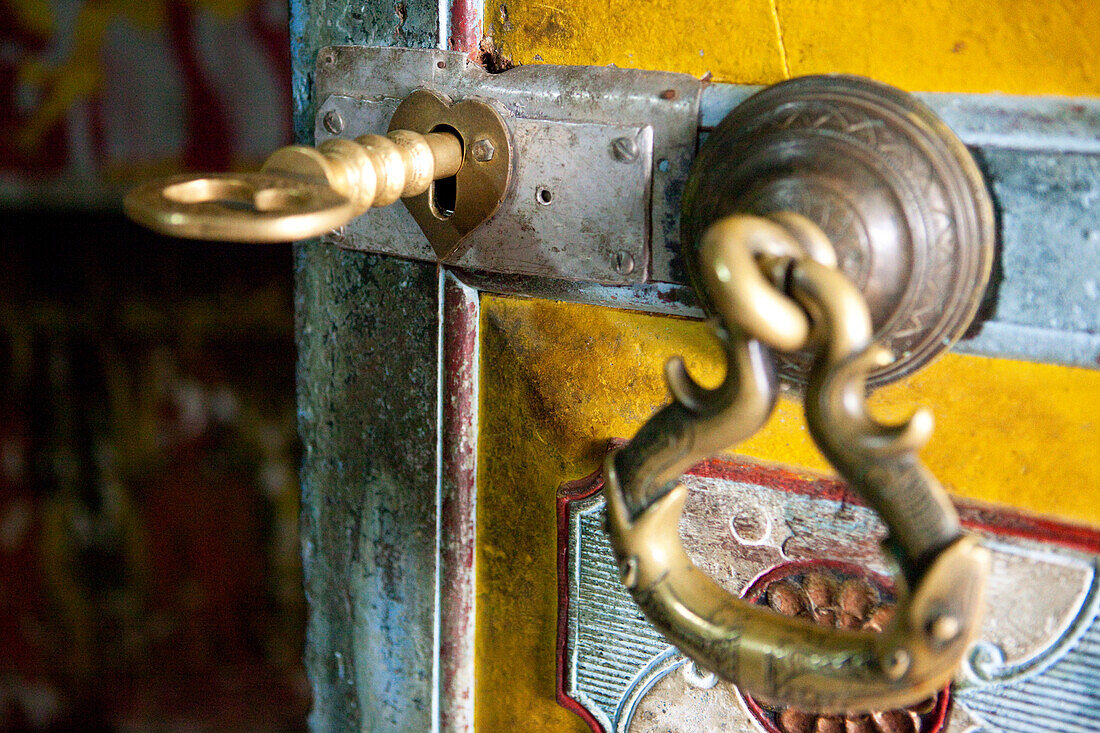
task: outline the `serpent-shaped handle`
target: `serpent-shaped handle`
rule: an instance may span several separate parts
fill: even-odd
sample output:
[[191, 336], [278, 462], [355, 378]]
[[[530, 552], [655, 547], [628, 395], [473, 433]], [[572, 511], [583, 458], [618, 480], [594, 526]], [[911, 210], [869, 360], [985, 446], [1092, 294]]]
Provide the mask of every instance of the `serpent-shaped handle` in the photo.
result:
[[[761, 700], [825, 712], [873, 711], [914, 704], [941, 689], [950, 679], [979, 626], [989, 555], [972, 537], [963, 534], [953, 508], [939, 484], [915, 456], [932, 431], [931, 415], [922, 409], [901, 426], [882, 425], [869, 416], [865, 402], [867, 373], [890, 356], [873, 342], [869, 311], [858, 289], [836, 269], [824, 234], [806, 219], [788, 213], [768, 219], [738, 215], [719, 220], [704, 235], [698, 265], [707, 299], [719, 316], [718, 332], [729, 366], [724, 383], [711, 391], [699, 387], [676, 359], [666, 371], [674, 400], [643, 426], [636, 437], [604, 461], [608, 528], [624, 583], [651, 622], [688, 657]], [[810, 343], [816, 350], [806, 395], [806, 413], [812, 437], [830, 461], [882, 516], [890, 532], [890, 545], [901, 570], [898, 613], [882, 634], [824, 628], [803, 620], [783, 616], [730, 595], [699, 570], [685, 553], [677, 530], [687, 491], [677, 479], [689, 466], [755, 433], [765, 422], [776, 399], [775, 366], [763, 342], [788, 351]], [[744, 292], [765, 293], [766, 297], [743, 298]]]

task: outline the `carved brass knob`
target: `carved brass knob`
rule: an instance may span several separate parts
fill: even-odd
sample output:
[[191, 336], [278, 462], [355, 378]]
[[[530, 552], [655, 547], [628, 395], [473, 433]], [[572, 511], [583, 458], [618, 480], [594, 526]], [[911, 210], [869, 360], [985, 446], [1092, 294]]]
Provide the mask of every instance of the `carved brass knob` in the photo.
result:
[[[905, 92], [865, 78], [842, 75], [802, 77], [767, 88], [737, 107], [715, 128], [694, 163], [685, 191], [682, 222], [686, 261], [698, 287], [697, 252], [704, 230], [723, 216], [740, 213], [762, 216], [785, 211], [801, 214], [819, 226], [836, 249], [839, 269], [858, 286], [869, 306], [876, 341], [895, 355], [891, 364], [874, 367], [868, 379], [872, 387], [893, 381], [923, 366], [958, 340], [968, 328], [981, 302], [992, 269], [995, 231], [992, 203], [979, 168], [965, 146], [927, 107]], [[780, 375], [790, 383], [805, 384], [813, 354], [805, 350], [779, 356]]]

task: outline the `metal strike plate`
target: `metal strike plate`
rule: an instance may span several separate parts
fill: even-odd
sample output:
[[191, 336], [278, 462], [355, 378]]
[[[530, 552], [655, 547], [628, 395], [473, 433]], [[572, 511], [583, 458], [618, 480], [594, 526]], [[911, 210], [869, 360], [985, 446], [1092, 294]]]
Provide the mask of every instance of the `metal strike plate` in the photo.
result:
[[[678, 241], [680, 192], [695, 151], [701, 83], [688, 75], [624, 70], [611, 67], [530, 66], [491, 75], [460, 53], [435, 50], [332, 47], [320, 52], [315, 80], [318, 108], [315, 131], [318, 143], [329, 138], [384, 133], [400, 101], [416, 89], [428, 89], [455, 102], [470, 98], [490, 101], [500, 109], [511, 132], [513, 169], [510, 189], [494, 216], [467, 236], [455, 256], [442, 261], [467, 270], [612, 284], [642, 283], [649, 279], [668, 279], [668, 259], [650, 262], [651, 241]], [[435, 261], [436, 254], [404, 206], [370, 211], [335, 235], [341, 247]]]

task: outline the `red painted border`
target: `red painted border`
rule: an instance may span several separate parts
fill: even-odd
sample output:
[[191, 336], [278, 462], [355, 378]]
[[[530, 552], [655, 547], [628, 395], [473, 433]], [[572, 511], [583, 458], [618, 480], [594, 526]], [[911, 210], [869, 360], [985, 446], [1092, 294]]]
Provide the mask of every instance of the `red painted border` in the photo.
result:
[[443, 280], [442, 338], [442, 406], [441, 545], [439, 549], [441, 565], [440, 628], [440, 726], [443, 731], [474, 730], [474, 646], [476, 623], [476, 569], [477, 390], [479, 303], [477, 292], [460, 284], [452, 275], [441, 273]]
[[452, 0], [450, 7], [450, 32], [447, 41], [450, 50], [466, 52], [472, 60], [477, 60], [483, 31], [484, 0]]
[[[986, 533], [1042, 542], [1089, 553], [1100, 554], [1100, 530], [1091, 527], [1028, 514], [1012, 508], [994, 506], [971, 500], [951, 497], [964, 527]], [[835, 478], [752, 461], [748, 459], [713, 458], [696, 465], [688, 475], [754, 484], [819, 499], [837, 501], [865, 507], [865, 502], [843, 482]], [[602, 469], [584, 478], [563, 484], [559, 489], [557, 501], [558, 543], [558, 587], [559, 591], [556, 694], [559, 704], [576, 713], [597, 733], [604, 733], [595, 718], [577, 701], [568, 696], [565, 690], [565, 657], [569, 602], [568, 591], [569, 569], [568, 564], [569, 506], [572, 502], [592, 496], [603, 488]], [[610, 443], [609, 450], [625, 443], [617, 438]], [[946, 722], [947, 708], [942, 711]]]
[[[440, 601], [440, 695], [439, 724], [442, 731], [473, 731], [475, 715], [476, 530], [479, 298], [477, 291], [463, 285], [447, 271], [440, 269], [443, 280], [442, 327], [442, 454], [441, 559], [442, 587]], [[483, 0], [452, 0], [450, 6], [448, 48], [477, 57], [482, 33]]]
[[565, 687], [566, 646], [568, 630], [568, 592], [569, 508], [571, 503], [588, 498], [603, 488], [602, 472], [601, 468], [584, 478], [563, 484], [558, 490], [556, 503], [557, 525], [558, 595], [559, 601], [557, 625], [556, 656], [556, 699], [559, 704], [581, 717], [595, 733], [602, 733], [602, 728], [594, 716], [582, 705], [567, 694]]
[[[1100, 530], [1084, 525], [1028, 514], [1016, 509], [992, 505], [969, 499], [952, 497], [962, 523], [967, 528], [1020, 538], [1040, 541], [1086, 552], [1100, 554]], [[746, 459], [712, 458], [694, 467], [689, 473], [695, 476], [728, 480], [761, 485], [815, 498], [838, 501], [859, 506], [866, 506], [866, 502], [840, 479], [754, 462]]]

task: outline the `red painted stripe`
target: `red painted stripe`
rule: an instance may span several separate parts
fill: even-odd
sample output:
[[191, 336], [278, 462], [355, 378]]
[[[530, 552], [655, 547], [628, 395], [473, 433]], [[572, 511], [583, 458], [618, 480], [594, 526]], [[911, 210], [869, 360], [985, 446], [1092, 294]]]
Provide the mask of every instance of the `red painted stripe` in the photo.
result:
[[568, 633], [569, 575], [568, 553], [569, 547], [569, 508], [571, 503], [590, 497], [603, 488], [602, 468], [587, 477], [563, 484], [559, 489], [556, 503], [558, 543], [558, 608], [556, 654], [556, 697], [559, 704], [579, 716], [596, 733], [604, 733], [601, 725], [585, 707], [569, 696], [565, 688], [565, 671]]
[[483, 12], [483, 2], [476, 0], [452, 0], [450, 12], [450, 36], [448, 40], [448, 46], [451, 50], [466, 52], [472, 60], [476, 60], [482, 36]]
[[475, 599], [477, 399], [476, 387], [478, 350], [478, 294], [445, 275], [443, 302], [443, 362], [442, 469], [441, 548], [442, 574], [440, 663], [441, 667], [440, 724], [443, 731], [473, 730]]
[[[1010, 507], [996, 506], [969, 499], [951, 497], [963, 525], [970, 529], [1059, 545], [1071, 549], [1100, 554], [1100, 530], [1087, 526], [1029, 514]], [[688, 475], [759, 485], [824, 500], [831, 500], [859, 506], [867, 506], [866, 502], [845, 483], [837, 478], [757, 463], [745, 458], [712, 458], [694, 467]]]

